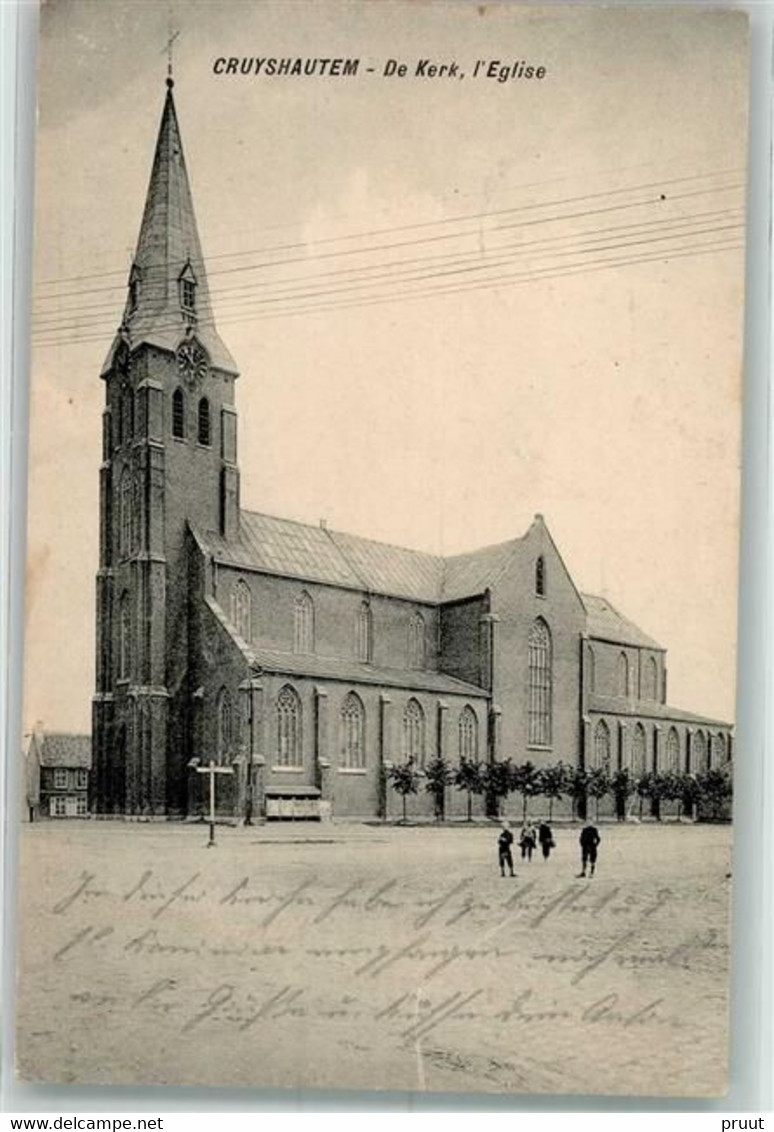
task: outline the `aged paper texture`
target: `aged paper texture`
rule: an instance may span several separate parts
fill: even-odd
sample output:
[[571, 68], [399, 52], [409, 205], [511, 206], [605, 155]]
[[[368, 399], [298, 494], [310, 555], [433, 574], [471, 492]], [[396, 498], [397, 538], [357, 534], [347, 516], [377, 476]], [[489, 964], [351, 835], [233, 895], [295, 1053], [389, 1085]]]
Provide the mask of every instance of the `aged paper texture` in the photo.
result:
[[338, 3], [52, 1], [42, 7], [31, 413], [22, 864], [16, 1062], [23, 1080], [65, 1083], [335, 1087], [470, 1092], [717, 1096], [726, 1086], [735, 683], [747, 93], [747, 19], [721, 10]]

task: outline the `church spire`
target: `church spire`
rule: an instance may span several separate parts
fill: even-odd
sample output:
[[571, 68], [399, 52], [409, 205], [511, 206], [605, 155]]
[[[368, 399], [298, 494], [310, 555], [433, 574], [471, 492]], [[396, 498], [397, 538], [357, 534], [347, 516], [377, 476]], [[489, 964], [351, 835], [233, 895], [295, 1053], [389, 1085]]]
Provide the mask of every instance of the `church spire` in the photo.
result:
[[120, 336], [128, 340], [131, 350], [144, 343], [174, 351], [183, 337], [194, 335], [209, 353], [211, 365], [236, 373], [236, 366], [216, 330], [173, 94], [174, 81], [170, 74], [166, 81], [167, 89], [139, 236], [129, 279], [129, 292], [124, 312]]

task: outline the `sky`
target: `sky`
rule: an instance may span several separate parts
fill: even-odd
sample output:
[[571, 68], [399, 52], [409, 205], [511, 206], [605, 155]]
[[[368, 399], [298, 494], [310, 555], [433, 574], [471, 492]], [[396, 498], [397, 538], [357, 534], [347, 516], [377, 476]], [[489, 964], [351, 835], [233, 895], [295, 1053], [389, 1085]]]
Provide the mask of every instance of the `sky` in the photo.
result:
[[[746, 24], [741, 14], [708, 10], [532, 8], [514, 5], [266, 2], [125, 3], [112, 0], [49, 0], [41, 12], [29, 501], [25, 722], [87, 731], [92, 693], [102, 387], [98, 374], [121, 316], [163, 102], [170, 23], [174, 31], [174, 92], [218, 327], [242, 373], [237, 384], [243, 506], [438, 553], [455, 553], [518, 536], [542, 513], [580, 590], [600, 593], [669, 649], [670, 703], [719, 718], [734, 717], [742, 375], [743, 239], [747, 112]], [[360, 74], [348, 79], [215, 75], [212, 64], [220, 56], [360, 58]], [[542, 81], [473, 78], [475, 60], [528, 61], [547, 70]], [[424, 58], [457, 63], [465, 78], [414, 78], [415, 63]], [[384, 76], [389, 59], [407, 64], [406, 78]]]

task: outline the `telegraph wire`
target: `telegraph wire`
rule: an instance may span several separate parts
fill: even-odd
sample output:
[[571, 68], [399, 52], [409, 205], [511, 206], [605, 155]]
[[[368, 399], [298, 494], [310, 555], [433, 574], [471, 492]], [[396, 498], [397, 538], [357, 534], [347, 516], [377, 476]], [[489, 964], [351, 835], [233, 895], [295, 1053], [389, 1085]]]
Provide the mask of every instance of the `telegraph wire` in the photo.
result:
[[266, 312], [251, 316], [231, 317], [222, 321], [227, 325], [270, 319], [279, 314], [288, 316], [326, 311], [344, 310], [419, 297], [430, 298], [441, 295], [456, 294], [485, 289], [494, 289], [503, 286], [591, 274], [614, 267], [650, 263], [670, 264], [671, 260], [699, 256], [720, 251], [742, 250], [744, 243], [719, 243], [675, 253], [662, 252], [657, 254], [629, 259], [612, 259], [605, 261], [593, 262], [590, 267], [580, 264], [570, 266], [560, 271], [553, 268], [538, 269], [536, 273], [521, 273], [523, 279], [512, 276], [502, 277], [495, 281], [471, 283], [464, 286], [435, 288], [367, 299], [312, 305], [283, 312]]
[[[221, 275], [263, 270], [269, 267], [348, 256], [369, 254], [373, 252], [435, 243], [467, 237], [482, 237], [482, 228], [478, 228], [457, 232], [445, 233], [389, 243], [376, 244], [362, 248], [350, 248], [251, 264], [222, 268], [207, 272], [208, 278]], [[662, 194], [636, 201], [610, 205], [600, 208], [540, 217], [511, 224], [500, 224], [485, 230], [494, 232], [505, 229], [527, 227], [619, 211], [656, 204], [670, 203], [699, 196], [736, 191], [744, 187], [741, 183], [724, 186], [715, 186], [672, 195], [667, 198]], [[78, 295], [95, 294], [125, 290], [125, 283], [102, 287], [88, 288], [37, 297], [39, 302], [51, 302], [61, 298]], [[292, 247], [315, 247], [318, 242], [300, 243]], [[623, 191], [636, 191], [649, 186], [637, 186]], [[546, 206], [541, 205], [523, 206], [532, 209]], [[604, 194], [592, 194], [592, 196], [609, 195], [617, 189]], [[153, 268], [154, 272], [162, 268]]]
[[[214, 276], [260, 271], [279, 266], [367, 254], [377, 251], [391, 250], [470, 237], [480, 238], [485, 232], [492, 232], [512, 228], [524, 228], [598, 215], [662, 203], [663, 197], [652, 197], [647, 199], [572, 213], [523, 221], [517, 224], [501, 225], [483, 231], [479, 229], [456, 233], [447, 233], [416, 239], [377, 245], [367, 248], [348, 249], [267, 261], [251, 265], [244, 265], [207, 271], [208, 280]], [[743, 186], [733, 185], [719, 189], [715, 188], [678, 194], [668, 198], [670, 202], [721, 192], [735, 191]], [[121, 291], [125, 293], [125, 285], [103, 288], [87, 289], [77, 292], [66, 292], [59, 296], [47, 296], [46, 301], [71, 295]]]
[[[254, 293], [256, 289], [275, 288], [281, 284], [314, 281], [334, 277], [376, 272], [385, 269], [390, 273], [402, 274], [401, 268], [438, 262], [462, 263], [472, 259], [491, 259], [496, 255], [512, 249], [520, 250], [533, 247], [544, 246], [574, 238], [586, 244], [589, 237], [600, 236], [607, 238], [614, 232], [628, 232], [633, 236], [651, 228], [667, 230], [689, 228], [699, 223], [743, 215], [740, 207], [689, 214], [677, 217], [580, 230], [576, 233], [564, 233], [531, 241], [518, 240], [490, 246], [483, 251], [479, 248], [467, 251], [458, 251], [342, 268], [319, 272], [214, 289], [210, 291], [210, 296], [217, 304], [219, 310], [232, 303], [243, 301], [237, 296], [243, 292]], [[116, 313], [116, 301], [86, 306], [80, 304], [65, 305], [56, 310], [34, 315], [35, 326], [42, 329], [47, 326], [53, 329], [54, 325], [68, 318], [77, 318], [82, 327], [86, 318], [93, 324], [103, 323], [108, 316]], [[105, 315], [99, 319], [89, 318], [94, 315]]]
[[[429, 298], [484, 289], [497, 289], [501, 287], [595, 273], [620, 267], [651, 263], [661, 263], [666, 266], [675, 260], [744, 249], [744, 242], [720, 242], [674, 251], [664, 250], [656, 254], [633, 257], [616, 257], [556, 268], [551, 267], [500, 276], [489, 280], [472, 282], [459, 286], [434, 287], [379, 296], [365, 297], [343, 302], [315, 303], [282, 311], [259, 312], [255, 314], [232, 316], [217, 321], [220, 326], [257, 322], [272, 318], [302, 315], [398, 302], [419, 298]], [[105, 342], [106, 334], [101, 333], [39, 342], [35, 343], [38, 348], [61, 347], [93, 342]], [[157, 324], [156, 330], [173, 329], [179, 326], [179, 321]], [[214, 319], [200, 320], [200, 325], [216, 325]]]
[[[483, 219], [560, 204], [573, 203], [648, 188], [657, 188], [686, 182], [735, 175], [745, 172], [742, 168], [723, 169], [625, 186], [615, 189], [601, 190], [597, 193], [585, 194], [514, 206], [503, 209], [464, 214], [431, 220], [327, 237], [322, 237], [316, 240], [266, 246], [262, 248], [220, 253], [207, 257], [207, 262], [254, 254], [266, 254], [272, 251], [295, 250], [302, 247], [322, 245], [345, 240], [358, 239], [433, 226]], [[40, 280], [36, 286], [57, 286], [64, 282], [73, 282], [119, 275], [124, 278], [127, 272], [123, 268], [103, 272]], [[559, 178], [515, 187], [512, 191], [557, 183], [568, 178]]]
[[[254, 298], [247, 296], [231, 301], [243, 310], [293, 300], [322, 297], [362, 290], [366, 288], [384, 288], [397, 281], [411, 283], [493, 271], [531, 254], [529, 249], [520, 248], [516, 254], [490, 257], [487, 262], [460, 266], [449, 265], [442, 269], [427, 270], [421, 267], [402, 272], [400, 276], [390, 272], [385, 276], [362, 280], [355, 280], [340, 286], [323, 285], [321, 289], [304, 290], [293, 283], [273, 287], [274, 293], [267, 296]], [[687, 233], [678, 231], [660, 235], [647, 234], [641, 239], [620, 240], [605, 244], [603, 236], [593, 241], [593, 246], [587, 249], [572, 244], [568, 247], [538, 253], [539, 258], [553, 258], [588, 254], [646, 246], [669, 241], [691, 239], [696, 237], [740, 230], [743, 225], [730, 223], [695, 229]], [[90, 323], [82, 321], [58, 326], [41, 327], [38, 333], [42, 334], [87, 329]], [[310, 279], [307, 285], [312, 285], [318, 280]], [[92, 325], [104, 324], [102, 319]], [[683, 250], [679, 245], [672, 250]], [[482, 276], [482, 281], [488, 281], [488, 277]]]

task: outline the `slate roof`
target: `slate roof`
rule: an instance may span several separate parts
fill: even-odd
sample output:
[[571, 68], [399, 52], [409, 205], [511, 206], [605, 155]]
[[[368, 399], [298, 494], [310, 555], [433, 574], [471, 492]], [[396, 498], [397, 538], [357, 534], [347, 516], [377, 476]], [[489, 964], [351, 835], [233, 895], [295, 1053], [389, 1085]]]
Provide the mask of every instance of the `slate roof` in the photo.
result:
[[342, 681], [348, 683], [361, 683], [453, 695], [486, 696], [487, 692], [481, 688], [436, 671], [380, 666], [347, 659], [316, 654], [298, 654], [249, 646], [250, 662], [263, 670], [276, 673]]
[[587, 612], [587, 631], [589, 636], [612, 642], [664, 651], [664, 647], [646, 634], [636, 625], [621, 614], [604, 598], [596, 595], [580, 594]]
[[91, 737], [87, 735], [66, 733], [45, 732], [39, 745], [39, 759], [41, 767], [54, 767], [85, 769], [90, 769], [92, 760], [91, 753]]
[[[168, 85], [157, 141], [141, 227], [133, 263], [139, 273], [138, 303], [133, 312], [127, 303], [123, 316], [129, 348], [133, 349], [142, 343], [149, 343], [174, 352], [188, 327], [181, 310], [178, 287], [180, 276], [188, 265], [193, 270], [196, 284], [196, 336], [209, 354], [211, 364], [233, 373], [237, 372], [236, 364], [216, 330], [178, 122], [171, 86]], [[120, 336], [116, 336], [103, 367], [103, 374], [111, 367]]]
[[[495, 585], [525, 540], [518, 538], [446, 558], [314, 525], [242, 509], [239, 535], [229, 540], [216, 531], [194, 532], [204, 548], [222, 563], [311, 582], [328, 584], [436, 605], [478, 595]], [[614, 608], [607, 599], [597, 595], [580, 594], [587, 613], [587, 630], [590, 636], [609, 641], [664, 651], [662, 646]]]
[[657, 719], [674, 722], [692, 723], [698, 725], [730, 728], [734, 726], [729, 722], [710, 718], [667, 705], [654, 702], [630, 701], [618, 697], [596, 695], [590, 696], [589, 711], [608, 714]]
[[442, 601], [452, 601], [483, 592], [492, 586], [503, 572], [523, 540], [519, 538], [502, 543], [485, 547], [472, 552], [444, 558], [444, 574], [442, 590]]
[[220, 562], [300, 579], [342, 586], [430, 604], [452, 601], [482, 593], [497, 580], [521, 541], [517, 539], [471, 552], [446, 558], [318, 526], [242, 510], [239, 536], [228, 541], [217, 532], [208, 531], [199, 539]]

